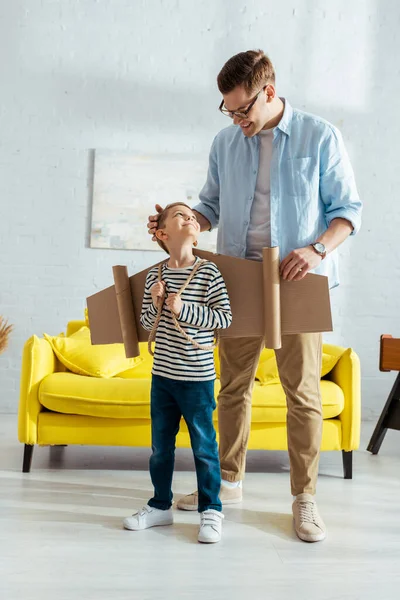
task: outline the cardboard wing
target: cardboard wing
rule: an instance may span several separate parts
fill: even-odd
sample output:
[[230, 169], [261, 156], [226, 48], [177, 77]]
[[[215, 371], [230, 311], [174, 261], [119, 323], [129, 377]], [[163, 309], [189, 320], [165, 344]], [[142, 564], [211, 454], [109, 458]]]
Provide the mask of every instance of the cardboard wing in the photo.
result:
[[[290, 282], [282, 280], [279, 275], [279, 248], [264, 248], [262, 262], [227, 256], [195, 249], [195, 254], [213, 262], [217, 265], [225, 281], [231, 304], [233, 319], [230, 328], [220, 331], [220, 337], [248, 337], [265, 335], [265, 347], [276, 349], [281, 348], [281, 335], [300, 333], [332, 331], [332, 322], [328, 281], [326, 277], [309, 273], [300, 281]], [[87, 302], [92, 344], [124, 343], [127, 357], [139, 356], [138, 342], [147, 341], [149, 332], [143, 329], [140, 323], [140, 316], [146, 276], [151, 267], [129, 277], [126, 266], [113, 266], [114, 285], [87, 298]]]

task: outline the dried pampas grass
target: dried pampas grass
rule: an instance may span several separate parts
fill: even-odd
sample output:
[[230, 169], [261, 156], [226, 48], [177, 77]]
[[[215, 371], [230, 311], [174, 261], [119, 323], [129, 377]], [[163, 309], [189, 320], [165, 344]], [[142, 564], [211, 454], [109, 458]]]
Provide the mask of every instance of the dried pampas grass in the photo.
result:
[[13, 328], [13, 326], [8, 324], [8, 322], [5, 318], [0, 315], [0, 354], [7, 348], [9, 336]]

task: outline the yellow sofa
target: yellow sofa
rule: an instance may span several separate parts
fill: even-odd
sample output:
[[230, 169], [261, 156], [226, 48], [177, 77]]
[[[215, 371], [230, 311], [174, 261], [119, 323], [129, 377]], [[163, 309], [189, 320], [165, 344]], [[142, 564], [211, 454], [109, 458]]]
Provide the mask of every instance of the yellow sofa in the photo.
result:
[[[147, 344], [141, 344], [141, 355], [144, 360], [138, 366], [115, 377], [106, 379], [75, 374], [69, 371], [60, 363], [47, 339], [33, 336], [25, 343], [23, 352], [18, 427], [19, 441], [25, 445], [23, 464], [23, 472], [30, 472], [34, 445], [58, 445], [151, 446], [150, 409], [149, 403], [152, 359], [147, 350]], [[332, 370], [321, 379], [324, 423], [321, 451], [342, 450], [344, 478], [352, 478], [352, 451], [359, 447], [361, 410], [360, 395], [360, 370], [359, 359], [353, 350], [324, 344], [324, 352], [331, 352], [340, 356]], [[284, 393], [280, 383], [264, 384], [256, 380], [253, 395], [252, 419], [249, 449], [287, 450], [286, 427], [286, 406]], [[190, 447], [190, 439], [183, 421], [177, 439], [177, 447]], [[70, 336], [85, 325], [85, 321], [70, 321], [65, 335]], [[218, 378], [215, 383], [216, 397], [220, 386]], [[216, 429], [218, 434], [217, 410], [214, 415]]]

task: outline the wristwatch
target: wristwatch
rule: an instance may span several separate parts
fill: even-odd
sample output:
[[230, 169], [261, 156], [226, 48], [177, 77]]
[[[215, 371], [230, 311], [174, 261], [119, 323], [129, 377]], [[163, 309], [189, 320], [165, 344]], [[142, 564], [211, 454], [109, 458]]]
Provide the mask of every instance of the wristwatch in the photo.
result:
[[322, 260], [326, 257], [326, 249], [325, 245], [319, 242], [317, 242], [311, 244], [316, 253], [320, 255]]

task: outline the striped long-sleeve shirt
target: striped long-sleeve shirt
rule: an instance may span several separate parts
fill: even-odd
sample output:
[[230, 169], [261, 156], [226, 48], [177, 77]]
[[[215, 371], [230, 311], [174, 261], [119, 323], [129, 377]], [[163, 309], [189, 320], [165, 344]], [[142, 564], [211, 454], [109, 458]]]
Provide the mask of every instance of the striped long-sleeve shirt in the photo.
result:
[[[230, 327], [232, 319], [230, 304], [224, 281], [216, 265], [210, 261], [202, 264], [181, 296], [182, 302], [181, 312], [177, 318], [182, 329], [193, 339], [201, 345], [209, 346], [213, 344], [214, 330]], [[215, 379], [213, 350], [199, 350], [176, 329], [170, 310], [164, 304], [161, 318], [156, 333], [154, 358], [152, 373], [158, 375], [177, 380], [207, 381]], [[152, 301], [150, 289], [158, 279], [158, 267], [153, 267], [147, 276], [140, 320], [143, 327], [147, 330], [151, 330], [157, 315], [157, 310]], [[162, 279], [166, 285], [166, 293], [177, 293], [199, 260], [197, 256], [194, 265], [183, 269], [171, 269], [164, 263], [162, 267]]]

